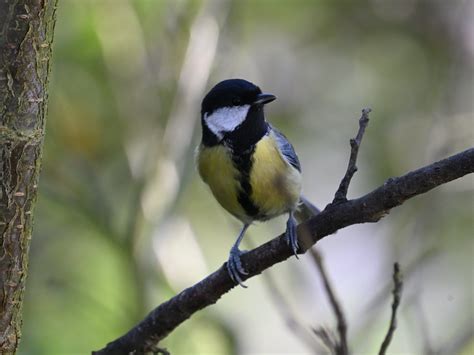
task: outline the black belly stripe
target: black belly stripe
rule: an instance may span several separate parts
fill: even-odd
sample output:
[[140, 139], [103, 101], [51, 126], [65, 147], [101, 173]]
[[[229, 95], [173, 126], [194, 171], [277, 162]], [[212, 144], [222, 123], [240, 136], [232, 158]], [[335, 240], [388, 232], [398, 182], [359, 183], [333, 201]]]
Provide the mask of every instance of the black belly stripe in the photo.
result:
[[224, 141], [230, 148], [232, 152], [232, 158], [234, 166], [240, 172], [238, 177], [241, 188], [237, 197], [238, 201], [248, 216], [254, 219], [261, 219], [265, 217], [261, 213], [258, 207], [252, 200], [252, 187], [250, 183], [250, 174], [253, 163], [253, 154], [260, 139], [267, 134], [269, 130], [269, 126], [264, 118], [263, 107], [260, 105], [253, 105], [249, 110], [246, 118], [242, 124], [232, 131], [225, 134]]
[[239, 177], [238, 177], [241, 189], [238, 194], [237, 198], [239, 203], [245, 211], [250, 217], [258, 218], [260, 212], [258, 206], [255, 205], [251, 198], [252, 192], [252, 187], [250, 183], [250, 173], [252, 166], [253, 162], [252, 157], [255, 150], [255, 145], [245, 151], [232, 155], [233, 164], [239, 172]]

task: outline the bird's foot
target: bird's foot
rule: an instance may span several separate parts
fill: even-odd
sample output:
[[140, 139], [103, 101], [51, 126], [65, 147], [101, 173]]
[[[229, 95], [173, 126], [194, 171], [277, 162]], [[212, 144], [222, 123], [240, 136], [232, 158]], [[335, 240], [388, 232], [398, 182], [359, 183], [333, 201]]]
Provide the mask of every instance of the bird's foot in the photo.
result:
[[287, 227], [285, 236], [288, 244], [292, 250], [296, 258], [299, 259], [298, 254], [299, 247], [297, 235], [297, 224], [295, 219], [291, 213], [287, 222]]
[[241, 278], [241, 275], [248, 275], [248, 273], [243, 267], [241, 261], [240, 256], [245, 253], [237, 248], [238, 247], [233, 247], [230, 252], [228, 261], [227, 262], [227, 270], [230, 277], [235, 283], [237, 283], [244, 288], [248, 288], [247, 287]]

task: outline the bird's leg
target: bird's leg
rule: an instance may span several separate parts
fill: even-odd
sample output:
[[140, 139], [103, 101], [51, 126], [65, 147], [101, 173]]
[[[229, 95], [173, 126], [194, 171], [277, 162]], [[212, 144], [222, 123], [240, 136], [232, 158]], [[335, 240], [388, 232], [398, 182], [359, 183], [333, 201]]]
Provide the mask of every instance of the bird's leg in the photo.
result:
[[291, 248], [297, 259], [298, 257], [298, 250], [299, 248], [297, 234], [297, 224], [296, 220], [294, 216], [294, 212], [290, 210], [289, 215], [289, 217], [287, 222], [286, 237], [288, 244]]
[[244, 285], [240, 275], [245, 275], [249, 274], [247, 273], [242, 266], [240, 256], [244, 253], [239, 249], [239, 245], [246, 231], [250, 224], [245, 224], [242, 228], [236, 241], [230, 251], [229, 258], [227, 262], [227, 268], [229, 275], [233, 281], [245, 288], [248, 286]]

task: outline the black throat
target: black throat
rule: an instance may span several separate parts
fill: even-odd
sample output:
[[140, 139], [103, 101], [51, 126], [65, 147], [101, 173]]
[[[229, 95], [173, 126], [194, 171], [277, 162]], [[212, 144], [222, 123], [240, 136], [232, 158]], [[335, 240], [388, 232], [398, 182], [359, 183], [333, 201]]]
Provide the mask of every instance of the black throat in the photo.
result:
[[202, 127], [203, 131], [202, 144], [209, 147], [215, 146], [221, 144], [230, 148], [231, 156], [235, 168], [239, 171], [238, 179], [241, 188], [237, 197], [239, 203], [248, 215], [256, 219], [262, 218], [258, 206], [255, 205], [252, 199], [252, 187], [250, 183], [250, 174], [253, 163], [253, 155], [256, 145], [260, 139], [266, 135], [269, 129], [269, 124], [265, 121], [263, 107], [259, 105], [251, 106], [243, 123], [238, 126], [231, 132], [226, 133], [221, 140], [208, 128], [203, 118]]
[[268, 131], [268, 123], [265, 121], [263, 107], [259, 105], [251, 106], [248, 112], [247, 117], [242, 124], [241, 124], [232, 131], [225, 134], [222, 141], [227, 145], [237, 154], [244, 152], [252, 148]]
[[261, 138], [267, 134], [269, 127], [268, 123], [265, 120], [263, 107], [259, 105], [251, 106], [243, 123], [236, 127], [233, 131], [225, 133], [222, 139], [219, 139], [207, 126], [203, 117], [202, 120], [202, 144], [209, 147], [221, 144], [223, 144], [231, 148], [234, 153], [239, 154], [252, 148]]
[[248, 215], [253, 218], [258, 219], [262, 217], [258, 206], [253, 202], [252, 195], [252, 187], [250, 183], [250, 175], [253, 163], [253, 155], [256, 145], [261, 138], [267, 134], [269, 127], [268, 123], [265, 121], [263, 107], [261, 106], [251, 106], [247, 115], [246, 120], [233, 131], [224, 135], [223, 143], [231, 148], [233, 164], [239, 172], [239, 181], [241, 189], [238, 194], [237, 198], [239, 203]]

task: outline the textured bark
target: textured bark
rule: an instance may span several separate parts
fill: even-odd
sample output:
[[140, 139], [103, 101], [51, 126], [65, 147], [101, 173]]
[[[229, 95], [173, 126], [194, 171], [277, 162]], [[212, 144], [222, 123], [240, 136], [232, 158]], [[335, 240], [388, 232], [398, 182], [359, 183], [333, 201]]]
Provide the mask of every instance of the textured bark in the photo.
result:
[[28, 263], [28, 253], [32, 229], [32, 212], [37, 194], [37, 186], [40, 168], [47, 104], [47, 85], [50, 63], [57, 0], [0, 0], [0, 353], [11, 353], [16, 351], [21, 333], [21, 313]]
[[[306, 252], [311, 246], [323, 238], [334, 233], [338, 230], [354, 224], [377, 222], [393, 208], [403, 204], [407, 200], [441, 185], [474, 172], [474, 147], [399, 177], [388, 179], [384, 184], [373, 191], [357, 199], [349, 200], [336, 198], [336, 202], [330, 204], [320, 213], [298, 226], [298, 236], [301, 254]], [[229, 276], [225, 264], [204, 279], [163, 303], [149, 313], [147, 317], [121, 337], [111, 342], [104, 348], [92, 354], [118, 354], [141, 353], [154, 350], [156, 344], [163, 339], [179, 325], [200, 310], [215, 303], [226, 293], [236, 286]], [[283, 234], [270, 241], [242, 255], [242, 263], [248, 274], [243, 276], [243, 280], [256, 276], [266, 269], [291, 257], [293, 253]]]

